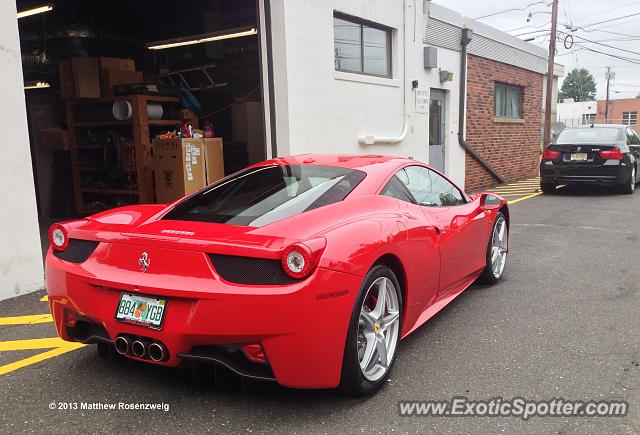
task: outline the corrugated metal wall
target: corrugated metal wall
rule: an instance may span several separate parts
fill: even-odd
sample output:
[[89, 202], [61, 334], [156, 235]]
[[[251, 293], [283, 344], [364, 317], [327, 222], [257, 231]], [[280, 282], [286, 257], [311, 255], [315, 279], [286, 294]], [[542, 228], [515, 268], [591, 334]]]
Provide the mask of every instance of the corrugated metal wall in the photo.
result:
[[[468, 53], [481, 57], [504, 63], [540, 73], [545, 75], [547, 66], [546, 59], [505, 44], [477, 34], [474, 34], [473, 38], [468, 48]], [[460, 52], [461, 28], [436, 19], [430, 18], [427, 23], [424, 39], [424, 43], [428, 45], [459, 51]]]

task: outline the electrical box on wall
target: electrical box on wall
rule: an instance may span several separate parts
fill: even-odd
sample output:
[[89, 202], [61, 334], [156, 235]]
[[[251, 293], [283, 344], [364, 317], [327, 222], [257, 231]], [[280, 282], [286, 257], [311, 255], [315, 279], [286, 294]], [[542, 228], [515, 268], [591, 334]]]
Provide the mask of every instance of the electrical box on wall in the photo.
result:
[[437, 48], [435, 47], [424, 47], [424, 68], [437, 68]]

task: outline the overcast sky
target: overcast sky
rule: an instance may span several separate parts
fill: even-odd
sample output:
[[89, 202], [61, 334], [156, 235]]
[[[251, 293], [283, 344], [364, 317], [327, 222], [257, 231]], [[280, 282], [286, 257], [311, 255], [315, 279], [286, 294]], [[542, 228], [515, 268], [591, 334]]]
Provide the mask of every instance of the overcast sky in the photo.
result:
[[[564, 65], [567, 73], [574, 67], [585, 68], [591, 72], [597, 82], [597, 98], [604, 98], [606, 90], [605, 72], [608, 65], [616, 75], [611, 87], [611, 98], [632, 98], [640, 93], [640, 1], [622, 0], [559, 0], [558, 28], [573, 35], [576, 43], [570, 50], [564, 48], [562, 42], [557, 44], [558, 50], [556, 62]], [[522, 8], [524, 10], [507, 12], [481, 19], [484, 23], [516, 35], [523, 39], [536, 37], [533, 43], [548, 49], [551, 13], [550, 0], [544, 2], [535, 0], [435, 0], [440, 4], [475, 19], [481, 16], [510, 9]], [[631, 59], [634, 63], [587, 50], [589, 49], [620, 57]], [[564, 26], [568, 24], [579, 29], [571, 33]], [[533, 14], [531, 21], [527, 22], [529, 11]], [[615, 18], [622, 19], [600, 23]], [[580, 37], [597, 43], [589, 43]]]

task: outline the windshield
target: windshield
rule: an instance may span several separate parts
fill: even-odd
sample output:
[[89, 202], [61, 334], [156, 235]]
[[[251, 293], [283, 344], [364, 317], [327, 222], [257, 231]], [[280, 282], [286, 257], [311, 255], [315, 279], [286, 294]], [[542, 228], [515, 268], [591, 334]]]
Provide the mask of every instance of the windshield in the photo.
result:
[[252, 168], [239, 172], [231, 177], [213, 185], [179, 204], [163, 218], [169, 220], [183, 220], [221, 223], [244, 226], [261, 226], [343, 200], [365, 177], [365, 172], [351, 169], [323, 166], [279, 165]]
[[592, 127], [590, 128], [571, 128], [563, 130], [559, 135], [556, 141], [556, 144], [579, 144], [602, 143], [608, 143], [613, 144], [618, 140], [619, 128], [605, 127]]

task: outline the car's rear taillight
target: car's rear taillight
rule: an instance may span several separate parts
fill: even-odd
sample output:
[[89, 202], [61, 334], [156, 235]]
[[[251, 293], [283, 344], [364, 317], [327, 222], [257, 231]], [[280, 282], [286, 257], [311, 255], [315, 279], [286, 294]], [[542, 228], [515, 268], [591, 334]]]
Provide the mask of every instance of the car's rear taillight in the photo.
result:
[[304, 243], [295, 243], [285, 248], [281, 257], [281, 263], [284, 271], [291, 277], [295, 279], [302, 279], [307, 277], [312, 273], [316, 266], [319, 258], [323, 251], [326, 245], [326, 240], [322, 238], [307, 241]]
[[554, 160], [559, 157], [561, 153], [558, 151], [551, 150], [547, 148], [545, 148], [542, 155], [542, 160]]
[[63, 225], [59, 224], [53, 224], [50, 228], [48, 232], [48, 236], [51, 247], [56, 250], [61, 251], [65, 250], [69, 244], [68, 231]]
[[612, 149], [599, 151], [599, 153], [602, 158], [606, 160], [622, 160], [623, 156], [619, 148], [613, 148]]
[[78, 314], [73, 311], [65, 308], [64, 313], [64, 318], [65, 324], [66, 326], [71, 328], [75, 327], [78, 320]]

